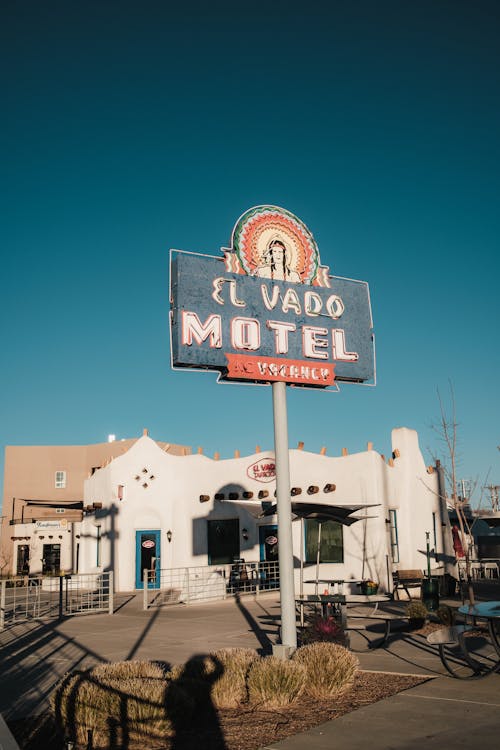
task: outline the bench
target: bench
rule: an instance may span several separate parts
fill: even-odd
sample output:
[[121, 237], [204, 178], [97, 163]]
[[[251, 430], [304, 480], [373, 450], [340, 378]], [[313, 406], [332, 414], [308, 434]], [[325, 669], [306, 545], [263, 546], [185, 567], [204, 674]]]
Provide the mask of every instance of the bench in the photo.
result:
[[420, 588], [423, 580], [423, 572], [418, 569], [411, 569], [407, 570], [399, 570], [393, 572], [393, 593], [399, 601], [399, 590], [402, 589], [406, 592], [408, 599], [411, 599], [409, 588]]
[[427, 636], [427, 642], [432, 645], [444, 646], [447, 645], [459, 645], [462, 635], [466, 632], [475, 629], [471, 626], [465, 625], [456, 625], [454, 626], [447, 626], [435, 631], [434, 631]]
[[389, 613], [378, 612], [353, 614], [352, 612], [348, 612], [347, 619], [347, 623], [345, 627], [345, 631], [355, 631], [362, 632], [368, 630], [365, 624], [351, 622], [358, 619], [380, 622], [384, 624], [384, 632], [380, 639], [369, 644], [369, 649], [378, 648], [384, 646], [387, 642], [391, 634], [391, 625], [395, 623], [400, 623], [408, 619], [403, 616]]
[[478, 626], [470, 625], [456, 625], [444, 627], [429, 634], [426, 639], [429, 644], [438, 646], [440, 658], [447, 671], [455, 678], [467, 679], [482, 676], [485, 672], [484, 666], [475, 659], [470, 656], [463, 640], [466, 633], [479, 630]]

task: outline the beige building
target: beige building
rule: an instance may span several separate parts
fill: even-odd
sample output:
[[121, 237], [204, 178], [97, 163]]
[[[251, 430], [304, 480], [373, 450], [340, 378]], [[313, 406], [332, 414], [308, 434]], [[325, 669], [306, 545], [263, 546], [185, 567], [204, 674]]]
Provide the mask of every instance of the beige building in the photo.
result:
[[[73, 548], [66, 541], [66, 536], [72, 533], [74, 523], [82, 521], [84, 513], [84, 482], [98, 470], [108, 465], [112, 460], [125, 453], [135, 444], [138, 438], [117, 441], [112, 439], [107, 442], [89, 445], [61, 446], [6, 446], [5, 451], [4, 491], [0, 533], [0, 576], [39, 572], [53, 573], [61, 569], [74, 569], [74, 561], [66, 558], [64, 550]], [[189, 455], [191, 448], [158, 441], [157, 446], [163, 451], [173, 455]], [[33, 559], [33, 550], [39, 548], [40, 559]]]

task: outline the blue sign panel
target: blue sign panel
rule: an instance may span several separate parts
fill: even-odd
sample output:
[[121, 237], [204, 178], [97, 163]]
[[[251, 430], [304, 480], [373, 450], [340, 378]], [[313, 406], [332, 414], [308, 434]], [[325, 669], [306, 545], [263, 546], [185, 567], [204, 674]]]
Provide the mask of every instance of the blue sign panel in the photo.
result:
[[272, 207], [256, 207], [241, 218], [233, 233], [233, 247], [225, 252], [224, 259], [172, 250], [171, 265], [171, 331], [172, 363], [174, 367], [219, 370], [222, 379], [261, 382], [280, 380], [297, 385], [328, 387], [338, 381], [373, 382], [375, 375], [373, 333], [368, 285], [364, 282], [329, 276], [319, 262], [319, 255], [312, 236], [301, 222], [283, 209]]

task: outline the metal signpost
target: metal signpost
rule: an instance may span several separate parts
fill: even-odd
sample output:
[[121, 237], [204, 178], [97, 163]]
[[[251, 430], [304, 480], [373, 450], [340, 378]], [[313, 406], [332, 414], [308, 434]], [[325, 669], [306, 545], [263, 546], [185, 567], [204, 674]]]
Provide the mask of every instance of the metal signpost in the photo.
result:
[[331, 276], [327, 267], [321, 265], [319, 251], [313, 236], [303, 222], [285, 209], [265, 205], [248, 209], [234, 226], [230, 248], [222, 248], [222, 258], [172, 250], [170, 271], [171, 337], [171, 367], [219, 371], [219, 381], [266, 385], [272, 384], [275, 448], [277, 510], [280, 546], [279, 562], [282, 623], [282, 656], [293, 651], [297, 644], [296, 631], [286, 399], [286, 385], [324, 389], [337, 388], [337, 382], [375, 383], [374, 337], [368, 286], [366, 282]]

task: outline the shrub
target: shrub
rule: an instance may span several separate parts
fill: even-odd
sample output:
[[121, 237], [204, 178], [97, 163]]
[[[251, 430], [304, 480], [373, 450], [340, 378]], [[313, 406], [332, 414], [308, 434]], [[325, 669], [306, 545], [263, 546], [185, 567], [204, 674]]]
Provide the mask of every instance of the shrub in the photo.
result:
[[333, 616], [324, 617], [318, 613], [307, 620], [300, 637], [301, 643], [304, 644], [315, 642], [331, 642], [345, 644], [345, 635], [342, 628]]
[[64, 677], [51, 695], [51, 706], [56, 722], [60, 729], [79, 743], [86, 744], [88, 729], [92, 732], [93, 747], [116, 745], [116, 738], [111, 742], [111, 734], [119, 731], [130, 736], [140, 737], [163, 736], [172, 724], [191, 716], [194, 710], [194, 700], [182, 688], [169, 680], [163, 666], [150, 662], [119, 662], [115, 664], [104, 664], [84, 672], [75, 672]]
[[160, 679], [164, 677], [168, 671], [168, 666], [158, 662], [142, 661], [120, 661], [122, 662], [107, 663], [101, 664], [93, 668], [91, 671], [94, 678], [105, 681], [109, 679], [113, 680], [133, 678], [145, 678]]
[[247, 686], [246, 682], [249, 670], [252, 664], [260, 658], [255, 650], [240, 648], [231, 648], [217, 650], [206, 656], [193, 657], [186, 664], [173, 667], [169, 674], [169, 678], [191, 694], [202, 705], [208, 705], [209, 700], [218, 708], [227, 708], [234, 707], [247, 700]]
[[213, 658], [222, 666], [223, 672], [213, 685], [211, 695], [213, 703], [217, 708], [230, 708], [246, 701], [248, 696], [247, 685], [247, 678], [251, 667], [260, 658], [255, 650], [239, 648], [222, 649], [212, 653]]
[[411, 620], [416, 620], [425, 619], [429, 616], [429, 611], [423, 602], [419, 601], [413, 601], [406, 605], [405, 609], [407, 617]]
[[173, 667], [168, 675], [172, 683], [191, 696], [197, 705], [198, 712], [210, 707], [212, 686], [223, 676], [223, 665], [212, 655], [199, 655], [191, 658], [184, 664]]
[[330, 697], [342, 693], [351, 686], [356, 672], [359, 666], [359, 661], [354, 654], [341, 645], [327, 642], [316, 642], [301, 647], [294, 653], [292, 658], [293, 662], [300, 663], [306, 669], [306, 691], [314, 697], [319, 698]]
[[295, 701], [305, 689], [306, 671], [303, 665], [296, 661], [286, 661], [273, 656], [269, 656], [255, 661], [251, 667], [248, 676], [248, 694], [250, 703], [276, 708], [287, 706]]
[[445, 605], [442, 605], [437, 608], [436, 614], [440, 622], [444, 625], [448, 626], [452, 626], [454, 622], [454, 615], [453, 611], [450, 607]]

